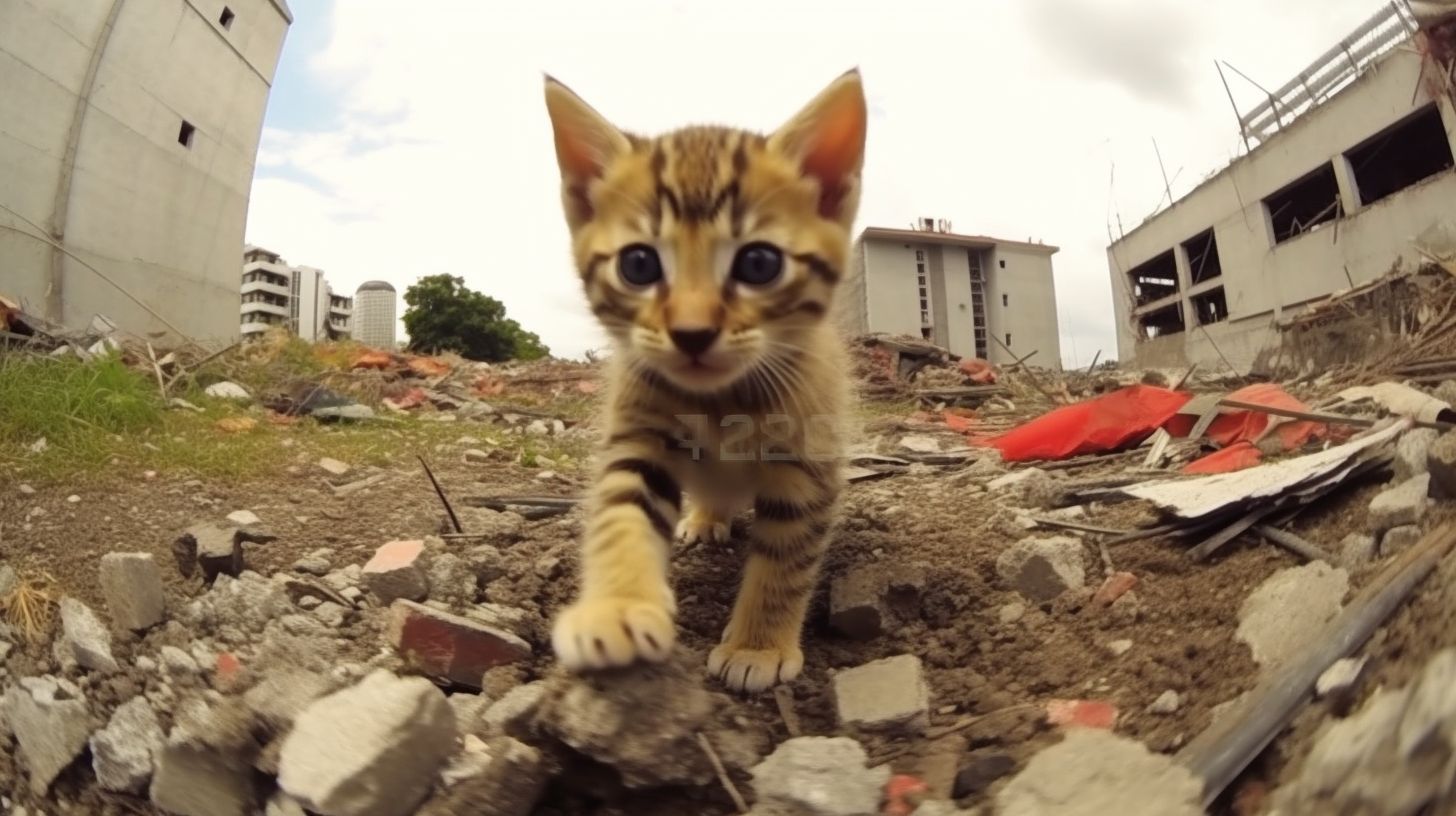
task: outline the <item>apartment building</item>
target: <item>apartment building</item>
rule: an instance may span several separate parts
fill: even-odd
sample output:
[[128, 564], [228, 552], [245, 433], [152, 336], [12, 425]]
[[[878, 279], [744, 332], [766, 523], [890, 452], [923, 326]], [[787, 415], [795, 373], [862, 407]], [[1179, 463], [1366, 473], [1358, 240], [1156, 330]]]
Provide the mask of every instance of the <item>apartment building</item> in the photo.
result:
[[1450, 35], [1427, 29], [1403, 1], [1387, 5], [1256, 108], [1241, 116], [1239, 124], [1250, 149], [1226, 168], [1107, 247], [1117, 326], [1119, 359], [1141, 366], [1186, 367], [1194, 363], [1246, 372], [1277, 356], [1279, 324], [1332, 293], [1380, 278], [1398, 261], [1418, 262], [1416, 245], [1429, 245], [1456, 220], [1456, 113], [1452, 107], [1450, 69], [1432, 54], [1450, 51]]
[[229, 342], [237, 338], [238, 253], [241, 248], [263, 119], [277, 63], [293, 15], [283, 0], [3, 0], [0, 9], [0, 224], [0, 287], [29, 312], [64, 325], [85, 326], [100, 312], [124, 331], [167, 344], [179, 333], [202, 342]]
[[280, 327], [310, 342], [342, 339], [351, 337], [353, 298], [336, 294], [328, 284], [323, 271], [314, 267], [289, 265], [277, 253], [248, 244], [245, 248], [241, 282], [240, 331], [244, 339], [255, 339], [272, 327]]
[[362, 283], [356, 291], [354, 298], [354, 339], [371, 347], [393, 351], [396, 347], [397, 319], [397, 293], [395, 287], [386, 281], [375, 280]]
[[911, 230], [868, 226], [858, 237], [853, 248], [852, 268], [843, 285], [839, 315], [842, 328], [852, 334], [880, 332], [921, 337], [964, 357], [978, 357], [999, 364], [1009, 363], [1035, 352], [1035, 365], [1059, 369], [1061, 356], [1052, 257], [1059, 248], [1043, 244], [953, 233], [949, 221], [921, 218]]

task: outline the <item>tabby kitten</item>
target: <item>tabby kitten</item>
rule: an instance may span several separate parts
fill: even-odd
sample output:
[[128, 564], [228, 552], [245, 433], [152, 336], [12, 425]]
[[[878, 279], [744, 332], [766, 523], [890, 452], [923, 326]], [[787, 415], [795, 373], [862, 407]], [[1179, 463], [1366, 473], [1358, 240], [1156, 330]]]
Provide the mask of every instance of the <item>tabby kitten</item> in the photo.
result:
[[[858, 208], [868, 112], [857, 68], [841, 76], [770, 136], [717, 126], [691, 126], [651, 138], [620, 131], [564, 85], [547, 76], [545, 95], [561, 176], [561, 195], [576, 264], [593, 313], [614, 341], [606, 385], [606, 441], [588, 499], [578, 598], [553, 623], [553, 648], [562, 665], [576, 671], [663, 660], [674, 646], [676, 601], [667, 575], [672, 541], [723, 543], [734, 515], [750, 506], [755, 511], [746, 567], [734, 610], [707, 667], [731, 689], [753, 693], [795, 678], [802, 670], [801, 629], [844, 488], [840, 457], [841, 425], [849, 397], [847, 355], [829, 317], [837, 283], [848, 268], [851, 228]], [[692, 504], [683, 514], [684, 490]]]

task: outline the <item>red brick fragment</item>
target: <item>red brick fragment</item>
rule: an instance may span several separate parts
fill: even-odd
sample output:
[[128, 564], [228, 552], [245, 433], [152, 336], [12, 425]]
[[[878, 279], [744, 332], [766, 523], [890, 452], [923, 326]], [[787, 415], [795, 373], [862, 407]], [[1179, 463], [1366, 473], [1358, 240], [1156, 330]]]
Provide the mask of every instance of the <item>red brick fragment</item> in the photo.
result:
[[1118, 713], [1116, 707], [1106, 701], [1061, 700], [1053, 699], [1046, 704], [1047, 717], [1051, 724], [1066, 728], [1080, 727], [1109, 730], [1114, 727]]
[[1103, 608], [1111, 606], [1117, 599], [1136, 586], [1139, 582], [1138, 577], [1132, 573], [1124, 572], [1116, 572], [1109, 576], [1094, 594], [1092, 600], [1093, 605]]
[[229, 652], [221, 652], [216, 656], [215, 665], [215, 680], [214, 685], [217, 690], [226, 693], [234, 690], [241, 679], [241, 663], [235, 655]]
[[928, 797], [928, 788], [925, 782], [915, 776], [906, 774], [898, 774], [891, 777], [885, 786], [883, 816], [911, 816]]
[[403, 658], [419, 671], [476, 690], [480, 689], [483, 674], [490, 668], [527, 659], [533, 654], [530, 644], [513, 634], [469, 619], [400, 598], [391, 605], [386, 637]]

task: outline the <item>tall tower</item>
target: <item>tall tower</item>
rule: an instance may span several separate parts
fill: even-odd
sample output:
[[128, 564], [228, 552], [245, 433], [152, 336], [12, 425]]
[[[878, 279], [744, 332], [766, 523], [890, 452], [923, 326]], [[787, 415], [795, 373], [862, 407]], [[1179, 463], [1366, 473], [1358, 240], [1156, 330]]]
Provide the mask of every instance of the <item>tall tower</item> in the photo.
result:
[[370, 347], [393, 351], [396, 343], [397, 297], [396, 289], [389, 282], [376, 280], [363, 283], [358, 287], [354, 300], [354, 339]]

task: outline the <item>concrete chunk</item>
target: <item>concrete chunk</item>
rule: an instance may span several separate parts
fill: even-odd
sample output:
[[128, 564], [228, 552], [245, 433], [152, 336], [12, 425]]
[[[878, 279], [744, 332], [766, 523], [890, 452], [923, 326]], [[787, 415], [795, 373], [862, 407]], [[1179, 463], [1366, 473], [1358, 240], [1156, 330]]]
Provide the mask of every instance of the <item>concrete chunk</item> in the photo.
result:
[[1319, 634], [1325, 624], [1340, 611], [1348, 585], [1348, 573], [1317, 561], [1276, 572], [1250, 594], [1240, 609], [1237, 637], [1249, 645], [1254, 659], [1266, 670], [1271, 669]]
[[847, 637], [861, 640], [873, 638], [883, 633], [888, 617], [883, 598], [888, 589], [887, 582], [883, 574], [870, 568], [860, 568], [833, 579], [830, 589], [830, 626]]
[[857, 727], [867, 731], [922, 732], [929, 726], [929, 691], [924, 677], [920, 659], [912, 655], [898, 655], [839, 672], [832, 678], [832, 689], [840, 725]]
[[846, 737], [804, 736], [785, 741], [751, 771], [757, 804], [804, 816], [877, 816], [883, 789], [890, 776], [889, 766], [866, 767], [868, 758], [860, 743]]
[[112, 620], [118, 627], [135, 631], [145, 630], [161, 621], [165, 611], [165, 589], [160, 567], [151, 553], [138, 552], [134, 553], [109, 553], [102, 557], [100, 564], [100, 583]]
[[1436, 494], [1446, 498], [1456, 498], [1456, 431], [1447, 431], [1434, 442], [1428, 452], [1427, 467], [1432, 479], [1433, 488]]
[[1388, 557], [1399, 554], [1419, 542], [1423, 535], [1422, 527], [1413, 524], [1389, 528], [1382, 537], [1379, 550], [1381, 557]]
[[1200, 804], [1202, 784], [1193, 774], [1169, 756], [1151, 753], [1142, 743], [1097, 729], [1076, 729], [1068, 732], [1061, 742], [1035, 755], [1020, 774], [1011, 779], [996, 797], [997, 816], [1099, 816], [1116, 813], [1143, 816], [1201, 816], [1204, 811]]
[[70, 653], [79, 665], [90, 670], [109, 673], [119, 671], [120, 667], [112, 654], [110, 634], [91, 609], [75, 598], [66, 597], [61, 599], [59, 607], [64, 639]]
[[212, 582], [220, 575], [239, 576], [245, 567], [242, 546], [235, 529], [207, 523], [190, 527], [179, 540], [180, 547], [174, 548], [177, 552], [180, 566], [184, 551], [195, 553], [196, 563], [201, 568], [205, 582]]
[[1394, 463], [1394, 482], [1398, 483], [1406, 481], [1413, 477], [1429, 471], [1429, 461], [1431, 449], [1439, 437], [1439, 432], [1433, 429], [1423, 428], [1416, 428], [1403, 433], [1396, 446], [1396, 457]]
[[400, 598], [413, 601], [423, 600], [427, 595], [429, 587], [424, 566], [425, 557], [423, 540], [393, 541], [381, 546], [363, 568], [361, 578], [366, 588], [378, 597], [381, 603], [387, 605]]
[[1431, 473], [1422, 473], [1396, 484], [1375, 496], [1369, 506], [1367, 526], [1370, 532], [1380, 534], [1395, 527], [1418, 524], [1427, 510], [1427, 500], [1431, 482]]
[[1066, 591], [1085, 587], [1084, 547], [1080, 540], [1069, 536], [1057, 536], [1044, 538], [1027, 538], [1008, 548], [999, 555], [996, 563], [998, 574], [1008, 586], [1030, 600], [1038, 603], [1051, 601]]
[[31, 793], [44, 797], [54, 779], [85, 749], [90, 729], [87, 703], [79, 688], [68, 681], [51, 677], [26, 677], [7, 690], [4, 700], [4, 717], [18, 744], [18, 755], [28, 770]]
[[146, 698], [139, 696], [125, 702], [115, 710], [107, 726], [90, 737], [93, 770], [101, 787], [110, 791], [139, 795], [144, 793], [153, 773], [155, 757], [164, 744], [164, 735], [157, 716]]
[[306, 808], [323, 816], [407, 816], [414, 813], [433, 787], [437, 776], [454, 749], [457, 734], [454, 714], [443, 693], [429, 681], [418, 677], [400, 678], [385, 670], [376, 670], [352, 687], [334, 693], [313, 703], [299, 718], [283, 744], [279, 760], [278, 786]]

